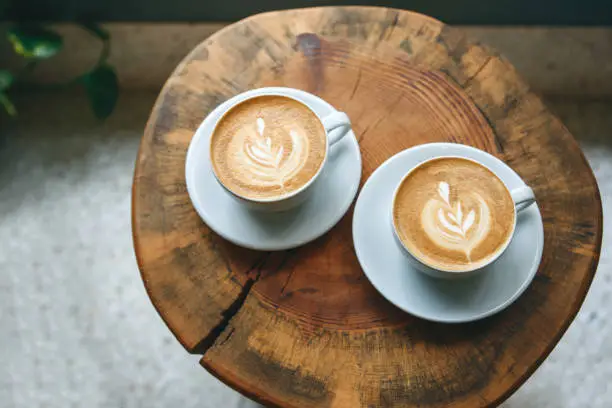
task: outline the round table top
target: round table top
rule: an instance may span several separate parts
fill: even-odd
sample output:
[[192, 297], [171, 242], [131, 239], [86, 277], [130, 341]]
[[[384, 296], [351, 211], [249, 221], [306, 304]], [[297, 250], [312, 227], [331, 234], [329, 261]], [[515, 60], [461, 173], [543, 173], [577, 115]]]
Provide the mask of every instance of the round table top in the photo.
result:
[[[488, 47], [465, 38], [461, 32], [427, 16], [407, 11], [368, 7], [332, 7], [274, 12], [257, 15], [224, 28], [201, 43], [178, 66], [160, 93], [142, 139], [135, 170], [132, 205], [135, 252], [148, 294], [165, 322], [187, 351], [202, 355], [201, 364], [226, 384], [266, 405], [289, 407], [375, 407], [379, 406], [460, 407], [496, 406], [524, 382], [552, 350], [577, 313], [595, 273], [600, 251], [602, 232], [601, 198], [591, 169], [570, 133], [533, 93], [508, 61]], [[545, 235], [544, 255], [537, 276], [525, 293], [510, 308], [481, 322], [453, 325], [430, 323], [397, 310], [370, 285], [359, 266], [352, 246], [351, 229], [352, 208], [327, 235], [294, 251], [266, 253], [240, 248], [220, 238], [201, 221], [191, 204], [185, 185], [184, 166], [187, 147], [199, 123], [220, 103], [238, 93], [261, 86], [288, 86], [314, 93], [350, 115], [363, 157], [363, 183], [389, 156], [414, 145], [438, 140], [468, 144], [489, 152], [504, 160], [534, 189], [544, 221]]]

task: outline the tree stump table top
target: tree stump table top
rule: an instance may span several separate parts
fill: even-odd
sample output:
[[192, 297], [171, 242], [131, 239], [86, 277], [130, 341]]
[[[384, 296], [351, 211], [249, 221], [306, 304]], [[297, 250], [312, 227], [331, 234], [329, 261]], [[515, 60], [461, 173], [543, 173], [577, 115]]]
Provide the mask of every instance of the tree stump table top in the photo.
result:
[[[257, 15], [224, 28], [201, 43], [179, 65], [162, 90], [147, 124], [136, 163], [132, 204], [135, 251], [147, 292], [164, 321], [188, 352], [202, 355], [201, 364], [226, 384], [266, 405], [288, 407], [476, 407], [497, 405], [518, 388], [548, 355], [576, 315], [595, 273], [601, 246], [602, 228], [601, 200], [594, 177], [577, 143], [560, 121], [552, 115], [505, 58], [483, 45], [465, 38], [462, 32], [426, 16], [407, 11], [368, 7], [334, 7], [275, 12]], [[371, 286], [361, 270], [353, 250], [351, 230], [352, 209], [328, 234], [301, 248], [283, 252], [265, 253], [239, 248], [217, 236], [198, 217], [187, 194], [184, 175], [185, 153], [193, 134], [206, 115], [220, 103], [239, 92], [262, 86], [292, 86], [318, 95], [350, 115], [363, 157], [362, 184], [383, 161], [401, 150], [426, 142], [447, 141], [466, 144], [488, 151], [505, 161], [534, 189], [544, 221], [545, 247], [541, 266], [529, 289], [507, 310], [480, 322], [456, 325], [438, 324], [420, 320], [393, 307]]]

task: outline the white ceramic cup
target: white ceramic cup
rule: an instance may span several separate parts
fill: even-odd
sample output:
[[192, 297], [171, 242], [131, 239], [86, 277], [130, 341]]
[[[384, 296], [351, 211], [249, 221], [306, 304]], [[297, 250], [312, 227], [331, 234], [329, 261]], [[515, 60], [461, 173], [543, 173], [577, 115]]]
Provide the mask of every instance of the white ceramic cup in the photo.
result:
[[[324, 117], [319, 116], [308, 103], [295, 97], [288, 95], [277, 89], [265, 88], [256, 89], [256, 94], [243, 98], [237, 97], [237, 101], [226, 109], [214, 125], [213, 134], [216, 130], [217, 126], [226, 114], [239, 105], [249, 100], [262, 96], [280, 96], [294, 100], [298, 102], [311, 111], [320, 121], [326, 132], [328, 143], [325, 156], [316, 174], [304, 185], [298, 189], [288, 194], [279, 197], [259, 199], [248, 198], [236, 193], [223, 184], [213, 168], [213, 173], [217, 181], [231, 196], [250, 209], [269, 212], [275, 212], [288, 210], [304, 202], [312, 193], [314, 184], [322, 172], [325, 166], [331, 162], [328, 160], [332, 146], [339, 142], [351, 129], [351, 125], [349, 117], [343, 112], [335, 111]], [[211, 148], [210, 159], [212, 164], [212, 153], [213, 149]]]
[[[398, 244], [403, 250], [415, 268], [433, 277], [451, 279], [471, 276], [482, 271], [497, 260], [505, 251], [513, 239], [516, 228], [518, 213], [527, 208], [535, 202], [535, 196], [533, 190], [526, 185], [510, 190], [507, 185], [497, 174], [493, 168], [485, 165], [480, 161], [476, 159], [457, 156], [440, 155], [424, 161], [415, 166], [404, 175], [394, 192], [391, 210], [391, 219], [394, 235]], [[500, 247], [495, 255], [486, 264], [478, 266], [474, 268], [468, 268], [461, 270], [448, 270], [429, 264], [415, 255], [401, 240], [393, 215], [396, 197], [400, 187], [403, 183], [414, 171], [430, 161], [437, 160], [444, 158], [456, 158], [471, 161], [478, 164], [483, 167], [489, 169], [501, 182], [504, 185], [514, 201], [514, 209], [515, 213], [512, 229], [504, 245]], [[479, 150], [479, 154], [483, 155], [492, 156], [487, 153]], [[499, 166], [508, 166], [497, 160], [497, 162]]]

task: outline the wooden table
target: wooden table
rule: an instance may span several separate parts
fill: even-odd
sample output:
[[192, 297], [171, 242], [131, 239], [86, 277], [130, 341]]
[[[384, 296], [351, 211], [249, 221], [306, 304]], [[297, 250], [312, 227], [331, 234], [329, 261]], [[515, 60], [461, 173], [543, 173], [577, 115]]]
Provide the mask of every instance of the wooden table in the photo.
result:
[[[341, 7], [276, 12], [257, 15], [226, 27], [197, 46], [174, 71], [158, 98], [143, 137], [136, 166], [132, 202], [134, 243], [140, 269], [150, 298], [171, 331], [189, 352], [202, 355], [201, 364], [226, 384], [264, 404], [287, 407], [468, 407], [495, 406], [508, 397], [528, 378], [552, 350], [577, 313], [595, 273], [601, 246], [602, 214], [600, 197], [592, 171], [571, 134], [532, 92], [508, 61], [488, 47], [465, 38], [461, 32], [429, 17], [406, 11], [364, 7]], [[447, 141], [468, 144], [497, 155], [517, 171], [536, 192], [545, 225], [545, 252], [538, 274], [526, 293], [506, 311], [480, 322], [460, 325], [433, 324], [399, 311], [378, 294], [361, 271], [352, 246], [351, 227], [352, 209], [329, 234], [297, 250], [266, 254], [236, 247], [214, 233], [198, 218], [187, 195], [184, 176], [185, 152], [197, 126], [215, 106], [237, 93], [260, 86], [288, 85], [315, 93], [350, 115], [363, 155], [363, 183], [384, 160], [406, 148], [426, 142]]]

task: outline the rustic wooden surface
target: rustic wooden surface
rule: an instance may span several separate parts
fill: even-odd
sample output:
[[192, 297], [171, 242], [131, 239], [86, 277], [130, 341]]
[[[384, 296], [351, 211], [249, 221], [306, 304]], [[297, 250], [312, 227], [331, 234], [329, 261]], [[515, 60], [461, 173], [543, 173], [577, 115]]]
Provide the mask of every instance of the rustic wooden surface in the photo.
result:
[[[261, 14], [227, 27], [200, 44], [174, 72], [159, 96], [144, 134], [136, 166], [133, 193], [133, 232], [138, 263], [150, 298], [170, 329], [189, 352], [202, 355], [201, 365], [229, 385], [267, 405], [289, 407], [473, 407], [498, 405], [522, 384], [550, 352], [577, 313], [592, 280], [601, 250], [602, 220], [600, 196], [592, 172], [574, 139], [560, 122], [530, 90], [507, 60], [481, 44], [469, 41], [460, 32], [424, 15], [398, 10], [354, 7], [312, 9]], [[261, 253], [233, 246], [208, 229], [193, 209], [185, 188], [184, 163], [187, 146], [197, 126], [214, 107], [235, 94], [258, 86], [285, 85], [315, 93], [350, 115], [363, 155], [363, 183], [386, 158], [408, 147], [427, 142], [450, 141], [471, 145], [495, 154], [515, 169], [535, 189], [545, 226], [545, 252], [539, 272], [527, 292], [506, 311], [480, 322], [460, 325], [436, 324], [417, 319], [394, 308], [374, 290], [362, 273], [352, 247], [351, 210], [330, 233], [303, 248], [279, 253]]]

